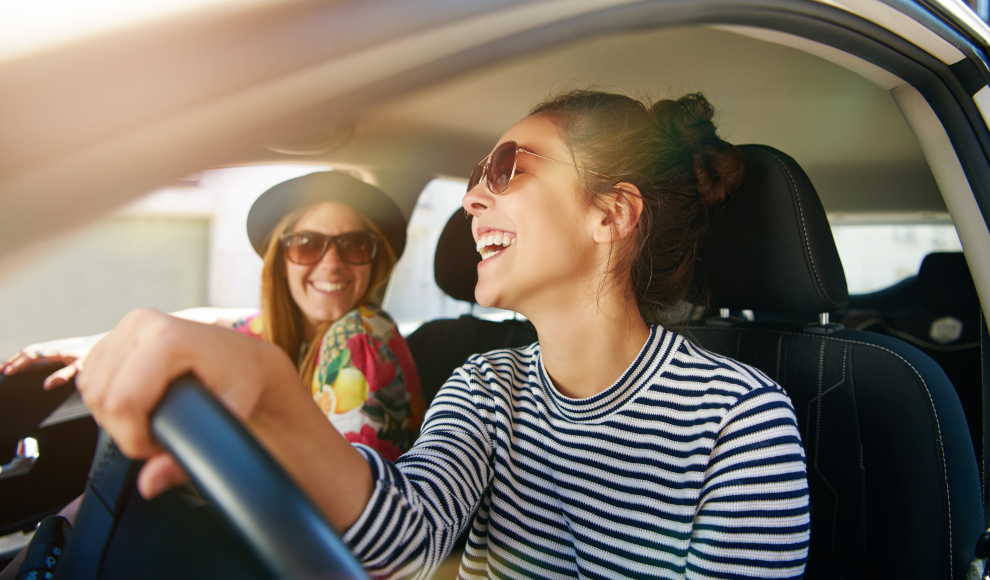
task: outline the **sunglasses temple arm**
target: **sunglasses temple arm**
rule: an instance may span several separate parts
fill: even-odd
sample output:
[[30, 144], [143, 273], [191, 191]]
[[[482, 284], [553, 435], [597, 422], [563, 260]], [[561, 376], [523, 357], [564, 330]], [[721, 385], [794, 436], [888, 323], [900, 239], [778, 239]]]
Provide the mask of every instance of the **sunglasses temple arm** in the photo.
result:
[[[573, 164], [550, 158], [537, 154], [522, 148], [519, 148], [518, 150], [540, 158], [571, 167], [576, 169], [594, 174], [614, 181], [621, 184], [621, 180], [608, 175], [603, 174], [584, 168], [577, 166]], [[515, 166], [513, 169], [513, 174], [514, 172]]]

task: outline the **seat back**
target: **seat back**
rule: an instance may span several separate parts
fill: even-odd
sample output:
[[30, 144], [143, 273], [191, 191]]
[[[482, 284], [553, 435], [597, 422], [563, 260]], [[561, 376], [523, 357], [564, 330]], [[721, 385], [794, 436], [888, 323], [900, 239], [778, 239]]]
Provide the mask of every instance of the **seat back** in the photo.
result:
[[[939, 252], [926, 255], [916, 276], [912, 277], [916, 306], [907, 308], [902, 305], [887, 306], [874, 302], [867, 308], [850, 308], [841, 319], [847, 327], [893, 336], [909, 342], [934, 360], [943, 369], [956, 390], [964, 409], [977, 457], [982, 457], [982, 392], [980, 338], [980, 304], [965, 257], [961, 252]], [[880, 294], [891, 289], [886, 289], [873, 294]], [[905, 284], [899, 282], [893, 289]]]
[[[492, 321], [480, 319], [470, 315], [464, 315], [457, 319], [436, 320], [423, 324], [406, 339], [416, 363], [425, 400], [428, 406], [446, 379], [472, 355], [497, 349], [520, 347], [538, 341], [535, 329], [529, 321], [519, 320]], [[435, 279], [439, 287], [451, 297], [474, 304], [474, 288], [477, 283], [477, 265], [482, 258], [475, 248], [470, 221], [465, 219], [462, 210], [457, 210], [449, 219], [439, 239], [434, 262]]]
[[[943, 370], [922, 352], [898, 339], [829, 325], [715, 318], [677, 328], [699, 345], [761, 369], [785, 388], [794, 404], [806, 451], [813, 528], [805, 578], [964, 578], [974, 565], [975, 542], [984, 529], [980, 483], [975, 456], [958, 397]], [[792, 158], [770, 147], [751, 145], [742, 147], [750, 163], [745, 185], [717, 219], [699, 253], [698, 287], [707, 286], [712, 307], [813, 315], [840, 310], [848, 300], [842, 270], [823, 208], [807, 176]]]

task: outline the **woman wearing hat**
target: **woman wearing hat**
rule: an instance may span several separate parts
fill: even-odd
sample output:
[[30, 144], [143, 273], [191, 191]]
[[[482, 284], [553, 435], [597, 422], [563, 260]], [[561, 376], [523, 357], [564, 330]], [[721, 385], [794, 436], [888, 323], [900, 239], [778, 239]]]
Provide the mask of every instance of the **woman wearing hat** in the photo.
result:
[[253, 247], [263, 259], [261, 312], [235, 324], [235, 329], [281, 347], [297, 364], [300, 375], [322, 411], [349, 441], [367, 444], [393, 460], [413, 444], [426, 407], [411, 353], [391, 318], [379, 308], [373, 296], [386, 282], [405, 244], [406, 230], [403, 213], [383, 191], [341, 172], [318, 172], [280, 183], [262, 194], [251, 208], [246, 226]]
[[[400, 208], [381, 190], [342, 172], [327, 171], [309, 174], [280, 183], [263, 193], [252, 206], [247, 221], [248, 236], [256, 252], [264, 259], [261, 294], [262, 310], [248, 318], [235, 321], [224, 316], [223, 309], [194, 309], [174, 313], [179, 317], [226, 326], [281, 347], [296, 363], [301, 377], [322, 412], [349, 441], [370, 445], [392, 461], [413, 445], [426, 407], [410, 350], [390, 317], [380, 309], [375, 296], [379, 295], [406, 243], [406, 222]], [[46, 380], [46, 387], [56, 386], [71, 377], [98, 336], [32, 345], [7, 360], [0, 369], [10, 375], [38, 360], [57, 360], [70, 365]]]

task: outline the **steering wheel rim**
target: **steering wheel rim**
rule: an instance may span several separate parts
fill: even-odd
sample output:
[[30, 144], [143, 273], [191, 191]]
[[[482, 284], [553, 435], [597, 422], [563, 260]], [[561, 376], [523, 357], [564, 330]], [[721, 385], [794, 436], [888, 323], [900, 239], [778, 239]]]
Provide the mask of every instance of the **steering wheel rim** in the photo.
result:
[[[151, 429], [158, 442], [182, 465], [201, 494], [215, 505], [239, 535], [277, 578], [316, 578], [367, 579], [365, 572], [313, 504], [247, 430], [192, 376], [184, 376], [172, 383], [151, 419]], [[56, 578], [97, 578], [100, 562], [134, 485], [139, 464], [125, 459], [103, 432], [74, 531], [69, 537], [65, 552], [56, 570]]]

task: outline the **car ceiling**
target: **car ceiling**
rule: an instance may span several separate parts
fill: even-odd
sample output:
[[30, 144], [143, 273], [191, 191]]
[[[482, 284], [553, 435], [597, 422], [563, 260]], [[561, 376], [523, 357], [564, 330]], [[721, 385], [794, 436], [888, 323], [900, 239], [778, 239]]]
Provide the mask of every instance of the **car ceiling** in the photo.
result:
[[[807, 52], [713, 27], [688, 27], [619, 34], [584, 41], [477, 70], [373, 108], [348, 123], [329, 125], [312, 124], [272, 146], [274, 150], [308, 152], [327, 147], [333, 150], [317, 155], [279, 155], [270, 150], [257, 152], [244, 162], [302, 159], [370, 171], [383, 170], [464, 178], [474, 164], [488, 153], [506, 129], [525, 116], [530, 107], [555, 91], [592, 86], [638, 96], [665, 98], [701, 90], [716, 107], [721, 136], [732, 143], [758, 143], [774, 146], [795, 158], [809, 173], [830, 213], [879, 213], [946, 212], [945, 206], [921, 150], [888, 90], [842, 67]], [[389, 192], [401, 198], [414, 192]]]
[[[260, 0], [253, 3], [229, 2], [218, 8], [130, 28], [0, 62], [5, 81], [0, 88], [0, 255], [97, 217], [192, 170], [256, 163], [313, 162], [355, 170], [390, 193], [408, 213], [423, 186], [435, 176], [462, 177], [531, 106], [556, 90], [594, 85], [616, 91], [664, 97], [702, 90], [719, 109], [718, 123], [729, 142], [769, 144], [797, 158], [817, 185], [827, 210], [833, 213], [899, 213], [947, 211], [921, 151], [889, 93], [891, 82], [877, 84], [816, 54], [713, 26], [614, 28], [625, 32], [603, 33], [595, 17], [581, 18], [607, 0], [580, 3], [486, 0], [472, 3], [426, 0], [414, 7], [399, 1]], [[701, 17], [703, 2], [680, 7]]]

